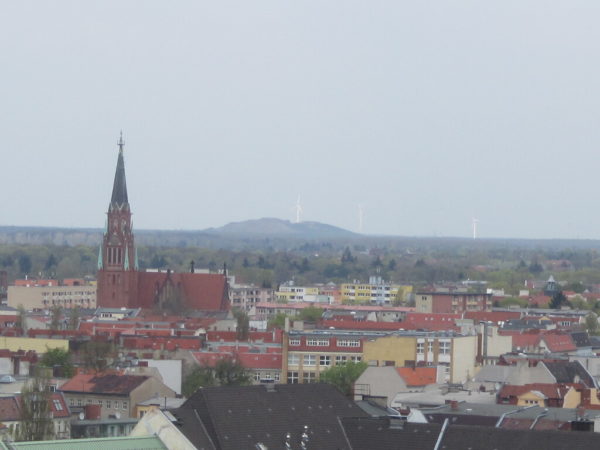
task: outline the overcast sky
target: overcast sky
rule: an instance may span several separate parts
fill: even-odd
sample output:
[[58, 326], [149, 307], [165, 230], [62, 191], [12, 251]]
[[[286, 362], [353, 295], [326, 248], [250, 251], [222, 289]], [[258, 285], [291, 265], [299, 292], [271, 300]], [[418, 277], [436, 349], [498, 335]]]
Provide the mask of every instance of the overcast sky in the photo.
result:
[[0, 225], [102, 227], [112, 188], [119, 131], [123, 128], [128, 189], [136, 228], [169, 229], [201, 229], [259, 217], [293, 218], [295, 201], [300, 194], [304, 220], [319, 221], [357, 231], [359, 203], [364, 205], [364, 232], [413, 236], [471, 236], [473, 216], [478, 219], [480, 237], [600, 238], [600, 123], [600, 2], [571, 0], [433, 1], [281, 1], [76, 1], [21, 1], [0, 3], [0, 193]]

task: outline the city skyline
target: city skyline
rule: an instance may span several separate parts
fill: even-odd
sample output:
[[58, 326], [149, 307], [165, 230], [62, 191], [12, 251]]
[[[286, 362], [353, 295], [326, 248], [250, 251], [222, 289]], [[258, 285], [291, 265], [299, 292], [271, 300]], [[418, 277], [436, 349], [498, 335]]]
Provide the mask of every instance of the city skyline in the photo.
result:
[[0, 46], [5, 61], [1, 87], [0, 124], [4, 149], [0, 189], [4, 193], [0, 225], [101, 228], [116, 156], [119, 131], [123, 129], [130, 198], [135, 228], [199, 230], [266, 216], [295, 221], [299, 195], [302, 221], [316, 221], [371, 235], [472, 237], [475, 217], [477, 238], [600, 238], [600, 216], [595, 207], [598, 189], [595, 179], [600, 137], [594, 120], [600, 111], [599, 66], [590, 55], [596, 54], [600, 33], [593, 20], [600, 11], [597, 2], [507, 2], [488, 6], [465, 1], [432, 4], [339, 2], [285, 5], [273, 0], [251, 5], [236, 1], [220, 4], [179, 3], [166, 8], [161, 2], [127, 2], [32, 4], [7, 4], [0, 6]]

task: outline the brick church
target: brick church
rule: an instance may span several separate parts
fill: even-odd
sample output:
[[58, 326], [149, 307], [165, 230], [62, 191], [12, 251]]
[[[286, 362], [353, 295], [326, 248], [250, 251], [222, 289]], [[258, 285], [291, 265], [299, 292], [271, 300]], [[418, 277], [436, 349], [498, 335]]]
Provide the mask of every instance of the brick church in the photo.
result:
[[131, 220], [131, 212], [127, 192], [123, 152], [124, 143], [122, 138], [118, 141], [119, 151], [111, 199], [107, 214], [107, 223], [98, 257], [97, 288], [97, 306], [102, 307], [122, 307], [133, 308], [220, 311], [229, 308], [227, 276], [219, 274], [194, 273], [193, 264], [190, 273], [158, 272], [140, 271]]

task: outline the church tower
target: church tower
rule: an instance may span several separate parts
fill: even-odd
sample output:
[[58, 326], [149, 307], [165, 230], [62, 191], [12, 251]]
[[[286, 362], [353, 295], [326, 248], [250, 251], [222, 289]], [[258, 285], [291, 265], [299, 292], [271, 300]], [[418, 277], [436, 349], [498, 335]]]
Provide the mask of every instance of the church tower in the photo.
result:
[[118, 142], [119, 151], [111, 199], [108, 209], [106, 227], [98, 256], [97, 291], [97, 305], [101, 307], [136, 307], [137, 293], [137, 256], [132, 228], [131, 213], [127, 192], [123, 152], [124, 143], [122, 133]]

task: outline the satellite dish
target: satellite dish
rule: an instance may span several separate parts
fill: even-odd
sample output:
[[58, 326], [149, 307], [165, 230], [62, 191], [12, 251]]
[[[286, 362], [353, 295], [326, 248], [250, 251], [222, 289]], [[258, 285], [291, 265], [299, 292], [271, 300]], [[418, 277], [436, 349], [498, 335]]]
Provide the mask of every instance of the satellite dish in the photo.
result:
[[85, 416], [86, 415], [82, 412], [80, 412], [79, 415], [79, 420], [84, 420]]
[[118, 419], [122, 418], [121, 417], [121, 416], [120, 412], [116, 412], [115, 414], [115, 418]]

